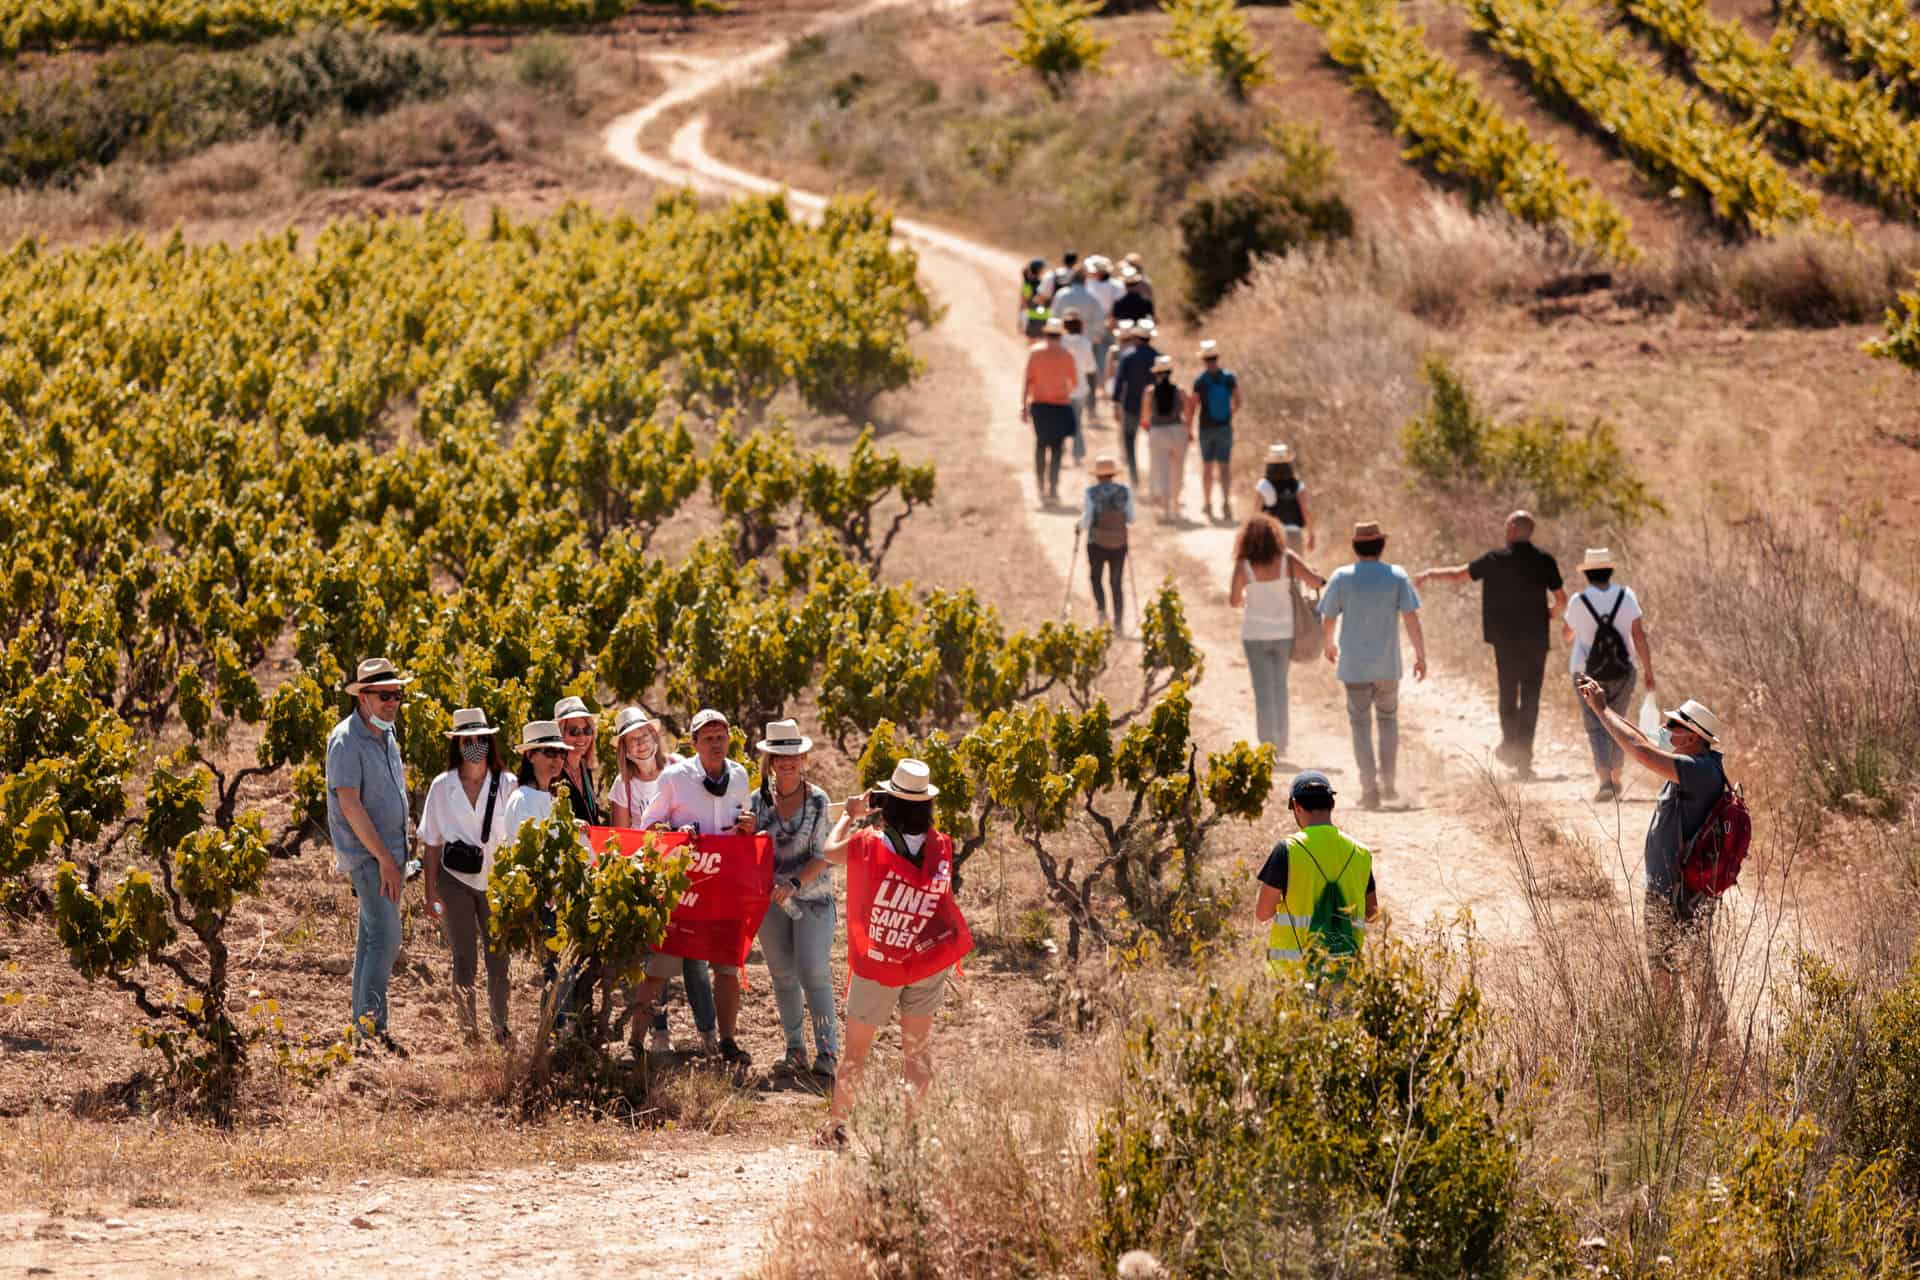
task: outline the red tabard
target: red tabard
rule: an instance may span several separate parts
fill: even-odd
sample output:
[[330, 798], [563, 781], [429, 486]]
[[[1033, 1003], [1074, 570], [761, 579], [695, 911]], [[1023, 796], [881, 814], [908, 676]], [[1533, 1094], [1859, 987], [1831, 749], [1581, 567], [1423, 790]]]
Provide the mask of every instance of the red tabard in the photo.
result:
[[658, 949], [663, 954], [727, 965], [744, 965], [770, 903], [774, 864], [772, 842], [768, 836], [692, 836], [677, 832], [647, 832], [624, 828], [589, 827], [589, 846], [599, 855], [611, 849], [627, 857], [637, 852], [659, 854], [691, 844], [688, 869], [689, 886], [670, 914], [668, 929]]
[[852, 835], [847, 863], [849, 966], [854, 975], [892, 987], [909, 985], [954, 965], [972, 950], [973, 940], [952, 893], [952, 841], [944, 833], [929, 832], [920, 868], [896, 854], [879, 832], [865, 829]]

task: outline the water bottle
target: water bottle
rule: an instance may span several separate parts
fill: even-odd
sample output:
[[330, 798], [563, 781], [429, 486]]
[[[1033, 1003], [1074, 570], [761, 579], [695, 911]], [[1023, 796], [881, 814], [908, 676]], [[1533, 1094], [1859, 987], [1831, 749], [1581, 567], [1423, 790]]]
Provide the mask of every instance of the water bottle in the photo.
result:
[[780, 908], [792, 919], [797, 921], [802, 917], [803, 909], [801, 905], [791, 894], [779, 904]]

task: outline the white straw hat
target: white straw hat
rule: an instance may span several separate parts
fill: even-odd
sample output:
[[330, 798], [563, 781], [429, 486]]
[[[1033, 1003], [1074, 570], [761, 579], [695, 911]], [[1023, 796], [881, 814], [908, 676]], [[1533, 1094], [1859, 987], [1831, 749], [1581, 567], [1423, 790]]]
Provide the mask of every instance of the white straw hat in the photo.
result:
[[1219, 355], [1217, 341], [1212, 339], [1205, 339], [1200, 342], [1198, 352], [1200, 359], [1217, 359]]
[[1582, 571], [1595, 570], [1610, 570], [1616, 567], [1609, 548], [1586, 548], [1581, 566]]
[[903, 759], [896, 766], [890, 779], [876, 788], [880, 792], [911, 801], [929, 801], [939, 796], [939, 789], [931, 784], [929, 767], [917, 759]]
[[577, 696], [568, 696], [557, 701], [554, 707], [552, 719], [556, 723], [575, 718], [594, 719], [594, 714], [587, 706], [583, 699]]
[[1711, 745], [1718, 745], [1719, 731], [1717, 716], [1697, 700], [1687, 699], [1678, 708], [1665, 712], [1667, 717], [1683, 722], [1695, 730]]
[[460, 708], [453, 713], [451, 727], [446, 736], [451, 737], [469, 737], [490, 736], [498, 731], [488, 724], [485, 711], [477, 708]]
[[349, 694], [357, 695], [371, 688], [404, 686], [414, 681], [414, 676], [400, 674], [389, 659], [382, 657], [364, 659], [358, 665], [354, 679], [345, 686], [344, 691]]
[[616, 717], [614, 728], [614, 737], [616, 742], [637, 729], [651, 725], [652, 721], [640, 707], [630, 706], [621, 710]]
[[1266, 457], [1268, 462], [1280, 463], [1293, 461], [1293, 451], [1290, 445], [1283, 443], [1275, 443], [1268, 446]]
[[758, 743], [756, 749], [767, 754], [780, 755], [800, 755], [811, 751], [814, 745], [812, 739], [800, 732], [797, 721], [788, 719], [772, 722], [767, 725], [764, 739]]
[[1063, 335], [1066, 330], [1064, 318], [1056, 316], [1048, 319], [1043, 325], [1043, 333], [1048, 336], [1056, 336]]
[[567, 745], [556, 722], [549, 720], [528, 721], [523, 727], [521, 740], [513, 748], [521, 754], [543, 749], [568, 750]]
[[1161, 354], [1155, 358], [1152, 368], [1154, 373], [1173, 369], [1173, 361], [1171, 355]]

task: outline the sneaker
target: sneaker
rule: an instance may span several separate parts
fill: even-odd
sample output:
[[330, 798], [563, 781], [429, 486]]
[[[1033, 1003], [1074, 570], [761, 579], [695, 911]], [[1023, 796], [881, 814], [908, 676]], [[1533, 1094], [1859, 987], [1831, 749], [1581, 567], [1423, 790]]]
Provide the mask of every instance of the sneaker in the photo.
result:
[[647, 1048], [649, 1052], [661, 1054], [672, 1054], [674, 1050], [671, 1036], [667, 1027], [653, 1026], [649, 1031], [647, 1038]]
[[787, 1078], [804, 1077], [810, 1073], [804, 1050], [790, 1047], [781, 1059], [769, 1070], [769, 1075], [774, 1078]]
[[830, 1081], [834, 1080], [837, 1070], [837, 1058], [831, 1054], [822, 1053], [815, 1057], [812, 1067], [812, 1074], [825, 1080]]
[[379, 1032], [376, 1038], [381, 1047], [394, 1057], [405, 1060], [410, 1057], [409, 1052], [395, 1039], [388, 1032]]
[[1230, 500], [1223, 496], [1222, 516], [1223, 520], [1229, 522], [1233, 519], [1233, 515]]
[[733, 1038], [725, 1038], [718, 1041], [718, 1051], [721, 1058], [729, 1065], [738, 1068], [744, 1068], [751, 1065], [752, 1059], [750, 1053], [739, 1046]]
[[1396, 802], [1399, 798], [1395, 784], [1391, 781], [1383, 780], [1380, 786], [1379, 794], [1382, 801], [1389, 802]]
[[1618, 796], [1618, 790], [1615, 784], [1610, 781], [1601, 783], [1596, 792], [1594, 798], [1595, 803], [1610, 803], [1616, 800]]
[[1380, 808], [1381, 802], [1381, 792], [1376, 788], [1364, 788], [1362, 793], [1361, 806], [1362, 810], [1376, 810]]

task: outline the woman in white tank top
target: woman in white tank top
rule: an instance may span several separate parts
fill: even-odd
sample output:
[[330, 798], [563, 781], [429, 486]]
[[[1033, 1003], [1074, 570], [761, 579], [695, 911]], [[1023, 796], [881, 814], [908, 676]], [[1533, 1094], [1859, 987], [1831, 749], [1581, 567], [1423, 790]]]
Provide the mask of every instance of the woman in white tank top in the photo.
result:
[[1283, 529], [1273, 518], [1261, 512], [1248, 519], [1236, 536], [1229, 604], [1243, 609], [1242, 638], [1253, 686], [1258, 740], [1272, 745], [1284, 757], [1289, 737], [1288, 675], [1294, 639], [1293, 581], [1305, 581], [1319, 589], [1325, 580], [1286, 546]]

